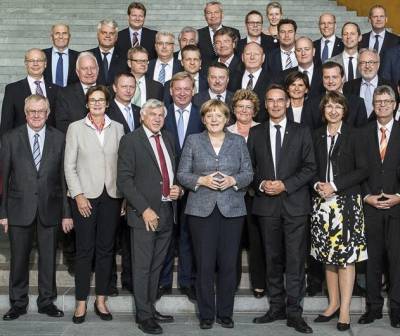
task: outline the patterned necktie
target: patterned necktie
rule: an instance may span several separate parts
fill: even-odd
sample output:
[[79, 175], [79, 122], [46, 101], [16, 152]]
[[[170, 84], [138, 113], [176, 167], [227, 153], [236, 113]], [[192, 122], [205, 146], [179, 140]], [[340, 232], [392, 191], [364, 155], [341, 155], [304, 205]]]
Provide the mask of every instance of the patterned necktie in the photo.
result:
[[386, 128], [385, 127], [381, 127], [380, 129], [381, 133], [380, 148], [380, 153], [381, 161], [384, 161], [385, 156], [388, 143], [387, 140], [386, 132]]
[[249, 80], [246, 87], [247, 90], [253, 90], [253, 80], [254, 76], [253, 74], [249, 74], [249, 76], [248, 74]]
[[285, 70], [288, 69], [292, 68], [293, 64], [292, 66], [292, 61], [290, 55], [291, 55], [291, 51], [287, 51], [283, 53], [287, 56], [285, 67]]
[[373, 90], [372, 84], [368, 82], [364, 82], [365, 88], [364, 102], [366, 107], [368, 118], [372, 112], [373, 108], [372, 104]]
[[129, 106], [125, 106], [124, 108], [126, 112], [127, 117], [127, 121], [130, 131], [133, 131], [134, 129], [134, 122], [132, 110], [130, 106], [128, 105]]
[[184, 138], [185, 134], [184, 127], [184, 120], [183, 116], [184, 110], [178, 109], [177, 111], [179, 114], [178, 122], [177, 125], [178, 135], [180, 146], [181, 149], [183, 146]]
[[322, 52], [321, 60], [323, 64], [329, 57], [329, 50], [328, 45], [330, 42], [329, 40], [325, 40], [325, 44], [323, 49]]
[[36, 86], [36, 90], [35, 94], [37, 95], [44, 96], [43, 90], [42, 89], [40, 85], [41, 83], [41, 81], [34, 81], [34, 83]]
[[138, 45], [139, 44], [138, 41], [138, 34], [137, 32], [133, 32], [132, 37], [132, 47], [134, 47]]
[[277, 179], [278, 173], [278, 164], [280, 159], [281, 149], [281, 134], [280, 130], [281, 126], [279, 125], [274, 125], [275, 129], [276, 128], [275, 147], [275, 176]]
[[374, 49], [378, 52], [379, 52], [379, 36], [377, 33], [375, 36], [375, 42], [373, 48]]
[[63, 54], [65, 53], [59, 52], [56, 53], [60, 56], [59, 57], [56, 67], [56, 79], [55, 84], [59, 86], [64, 87], [64, 79], [63, 60]]
[[102, 52], [103, 56], [103, 61], [104, 77], [106, 82], [108, 81], [108, 77], [109, 65], [107, 57], [110, 53], [108, 52]]
[[354, 57], [349, 57], [348, 70], [348, 81], [354, 79], [354, 70], [352, 61]]
[[135, 94], [134, 95], [131, 102], [135, 105], [141, 107], [142, 107], [141, 100], [141, 90], [140, 85], [141, 83], [139, 79], [136, 84]]
[[165, 83], [166, 71], [165, 69], [168, 64], [164, 63], [161, 63], [161, 68], [158, 76], [158, 80], [163, 86]]
[[218, 94], [217, 95], [217, 100], [223, 101], [222, 100], [222, 95]]
[[33, 158], [36, 169], [38, 171], [40, 166], [41, 156], [39, 142], [38, 137], [39, 139], [39, 134], [37, 133], [36, 132], [34, 136], [33, 151]]
[[162, 194], [164, 197], [168, 197], [170, 192], [170, 184], [169, 175], [163, 150], [160, 141], [160, 135], [158, 134], [153, 136], [156, 142], [156, 146], [159, 159], [162, 176]]

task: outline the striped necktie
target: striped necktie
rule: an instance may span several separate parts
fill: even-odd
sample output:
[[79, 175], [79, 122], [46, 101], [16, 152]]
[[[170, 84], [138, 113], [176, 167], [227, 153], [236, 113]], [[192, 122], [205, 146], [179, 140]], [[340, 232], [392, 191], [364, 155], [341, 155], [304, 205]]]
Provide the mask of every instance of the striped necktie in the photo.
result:
[[36, 169], [38, 171], [40, 166], [41, 156], [40, 148], [39, 143], [39, 134], [37, 133], [36, 132], [34, 136], [33, 151], [33, 158]]
[[287, 51], [283, 53], [287, 56], [285, 67], [285, 70], [288, 69], [292, 68], [293, 66], [291, 58], [291, 53], [293, 52], [289, 51]]
[[388, 143], [387, 140], [386, 131], [387, 131], [385, 127], [381, 127], [380, 129], [381, 133], [380, 146], [380, 153], [381, 161], [384, 161], [385, 156]]
[[39, 80], [35, 81], [34, 82], [35, 86], [36, 84], [36, 90], [35, 94], [37, 95], [44, 96], [43, 90], [42, 89], [40, 85], [41, 83], [41, 81], [37, 81]]
[[164, 85], [165, 83], [166, 71], [165, 69], [168, 64], [164, 63], [161, 63], [161, 68], [159, 73], [158, 80], [160, 83]]

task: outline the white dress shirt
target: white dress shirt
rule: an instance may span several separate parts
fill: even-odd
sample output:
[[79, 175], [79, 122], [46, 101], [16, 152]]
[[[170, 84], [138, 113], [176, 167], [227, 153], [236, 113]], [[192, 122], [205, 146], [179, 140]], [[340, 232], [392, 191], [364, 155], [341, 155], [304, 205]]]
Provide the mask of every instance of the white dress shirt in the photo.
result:
[[[290, 57], [292, 65], [292, 67], [294, 67], [298, 66], [298, 64], [297, 60], [295, 56], [295, 48], [293, 47], [290, 51]], [[284, 53], [288, 52], [280, 48], [281, 60], [282, 66], [282, 70], [285, 70], [286, 61], [288, 56]]]
[[218, 99], [217, 96], [218, 95], [222, 96], [221, 97], [221, 101], [226, 102], [226, 92], [227, 94], [226, 90], [222, 93], [221, 94], [217, 94], [211, 91], [211, 89], [208, 89], [209, 95], [211, 100], [212, 99]]
[[276, 124], [271, 121], [269, 122], [270, 138], [271, 148], [271, 152], [272, 154], [274, 167], [276, 167], [276, 155], [275, 151], [276, 139], [276, 131], [275, 125], [279, 125], [281, 126], [280, 130], [281, 136], [281, 146], [283, 143], [287, 122], [286, 118], [282, 119], [278, 124]]
[[307, 69], [303, 68], [299, 65], [298, 67], [298, 71], [302, 73], [304, 73], [304, 71], [307, 71], [307, 75], [309, 80], [309, 84], [311, 87], [313, 74], [314, 68], [314, 64], [312, 63], [310, 67]]
[[[173, 57], [165, 64], [167, 64], [165, 68], [165, 82], [169, 81], [172, 77], [173, 69]], [[162, 67], [161, 64], [165, 62], [161, 62], [160, 59], [157, 58], [154, 71], [153, 80], [158, 81], [160, 71]]]
[[[114, 47], [109, 50], [110, 51], [106, 51], [102, 50], [99, 46], [99, 48], [101, 55], [102, 60], [104, 60], [104, 56], [103, 53], [107, 53], [108, 52], [107, 56], [106, 56], [108, 63], [108, 68], [109, 70], [113, 54], [115, 48]], [[100, 64], [99, 66], [101, 66]]]
[[385, 36], [386, 29], [385, 31], [385, 28], [382, 32], [378, 33], [377, 33], [372, 30], [369, 37], [369, 48], [372, 49], [374, 48], [375, 40], [376, 42], [375, 35], [377, 35], [379, 36], [378, 40], [379, 44], [378, 53], [380, 53], [383, 43]]
[[333, 35], [327, 38], [323, 37], [322, 36], [320, 43], [320, 55], [321, 59], [322, 57], [323, 50], [325, 46], [325, 41], [328, 40], [329, 40], [329, 42], [327, 46], [328, 48], [328, 59], [332, 57], [333, 50], [336, 38], [336, 37], [337, 36]]
[[[36, 87], [37, 87], [35, 83], [34, 82], [38, 80], [36, 79], [35, 79], [29, 75], [28, 74], [27, 78], [30, 89], [32, 94], [36, 94]], [[40, 81], [40, 84], [39, 84], [42, 90], [44, 96], [47, 97], [46, 89], [43, 76], [42, 77], [39, 81]]]
[[59, 55], [58, 52], [62, 52], [63, 68], [63, 86], [65, 87], [67, 84], [69, 65], [69, 49], [67, 48], [62, 51], [58, 50], [57, 48], [53, 46], [52, 51], [51, 58], [52, 56], [52, 83], [56, 83], [56, 74], [57, 64], [59, 59]]
[[356, 77], [358, 61], [358, 52], [352, 55], [350, 55], [345, 51], [344, 50], [342, 55], [343, 57], [343, 62], [346, 80], [346, 81], [349, 80], [348, 75], [348, 73], [349, 57], [353, 57], [352, 60], [353, 68], [353, 72]]
[[294, 122], [299, 123], [301, 123], [301, 118], [302, 114], [303, 106], [297, 107], [293, 107], [292, 105], [291, 109], [292, 108]]
[[[250, 80], [250, 77], [249, 79], [250, 72], [246, 70], [242, 78], [242, 81], [241, 85], [242, 89], [246, 89], [247, 85]], [[255, 87], [259, 77], [262, 70], [262, 68], [261, 68], [256, 71], [257, 72], [252, 73], [253, 77], [253, 84], [252, 88], [254, 89], [254, 87]]]
[[[209, 32], [212, 45], [214, 42], [214, 31], [210, 26], [209, 28]], [[215, 30], [216, 31], [222, 28], [222, 24]]]

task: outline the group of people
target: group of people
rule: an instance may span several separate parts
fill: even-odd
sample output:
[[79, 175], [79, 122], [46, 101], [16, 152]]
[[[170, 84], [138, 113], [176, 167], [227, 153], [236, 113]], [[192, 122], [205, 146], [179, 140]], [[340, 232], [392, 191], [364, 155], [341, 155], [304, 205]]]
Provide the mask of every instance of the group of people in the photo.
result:
[[200, 329], [211, 329], [215, 321], [224, 328], [233, 328], [234, 296], [240, 282], [242, 246], [248, 249], [251, 286], [256, 299], [268, 295], [269, 311], [252, 321], [261, 324], [287, 319], [287, 326], [305, 334], [314, 332], [302, 316], [304, 292], [326, 281], [329, 299], [327, 307], [313, 322], [322, 323], [338, 317], [337, 330], [344, 331], [350, 329], [350, 306], [358, 263], [365, 261], [367, 309], [357, 323], [368, 324], [383, 316], [382, 280], [384, 273], [388, 286], [391, 327], [400, 328], [400, 265], [398, 249], [400, 205], [400, 132], [398, 106], [400, 37], [386, 30], [386, 9], [378, 4], [370, 9], [371, 32], [362, 34], [357, 23], [346, 22], [341, 29], [342, 38], [336, 37], [336, 16], [326, 12], [318, 18], [322, 37], [314, 42], [306, 36], [296, 37], [297, 22], [284, 18], [280, 3], [270, 2], [265, 11], [270, 25], [263, 31], [263, 14], [251, 9], [245, 17], [247, 36], [241, 39], [239, 30], [222, 25], [223, 11], [220, 1], [210, 1], [204, 6], [205, 28], [183, 27], [178, 38], [180, 50], [174, 52], [175, 38], [172, 33], [144, 28], [146, 9], [141, 2], [132, 2], [127, 9], [129, 27], [118, 32], [118, 26], [114, 20], [101, 20], [97, 27], [98, 47], [80, 53], [69, 49], [70, 32], [67, 24], [55, 24], [51, 30], [52, 48], [28, 50], [25, 54], [26, 78], [6, 86], [0, 123], [2, 195], [0, 221], [10, 240], [10, 309], [2, 318], [11, 321], [28, 312], [29, 258], [35, 236], [39, 255], [38, 312], [55, 318], [65, 315], [54, 303], [57, 294], [55, 279], [57, 246], [61, 230], [63, 251], [68, 270], [75, 278], [76, 307], [72, 319], [76, 325], [85, 322], [92, 273], [96, 274], [94, 312], [104, 321], [112, 320], [106, 297], [117, 295], [116, 253], [122, 253], [121, 286], [134, 295], [138, 328], [149, 334], [162, 334], [160, 323], [173, 322], [174, 317], [157, 312], [155, 304], [160, 297], [171, 292], [174, 261], [178, 255], [178, 289], [198, 305]]

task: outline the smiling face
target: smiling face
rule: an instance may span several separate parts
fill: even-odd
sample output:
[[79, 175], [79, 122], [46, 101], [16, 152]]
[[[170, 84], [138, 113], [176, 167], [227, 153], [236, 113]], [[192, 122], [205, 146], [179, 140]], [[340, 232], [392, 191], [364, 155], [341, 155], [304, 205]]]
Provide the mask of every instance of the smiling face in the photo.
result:
[[198, 73], [200, 69], [201, 65], [201, 61], [200, 54], [198, 51], [187, 50], [182, 54], [182, 58], [181, 62], [184, 69], [186, 71], [193, 75]]
[[247, 16], [246, 27], [248, 34], [248, 36], [255, 38], [261, 35], [262, 31], [262, 27], [263, 21], [262, 16], [257, 14], [251, 14]]
[[135, 30], [138, 30], [142, 28], [144, 24], [145, 19], [145, 15], [143, 10], [137, 8], [133, 8], [130, 10], [130, 14], [128, 16], [128, 22], [130, 27]]
[[115, 93], [115, 97], [117, 100], [125, 105], [130, 103], [135, 93], [136, 86], [136, 82], [134, 78], [133, 78], [129, 76], [124, 75], [120, 76], [116, 84], [113, 85], [113, 89]]
[[319, 27], [321, 35], [325, 38], [329, 38], [335, 34], [336, 26], [336, 22], [335, 17], [331, 14], [328, 13], [321, 15], [319, 21]]
[[68, 26], [60, 24], [61, 25], [55, 25], [52, 30], [51, 35], [52, 42], [55, 47], [59, 50], [62, 51], [66, 48], [68, 48], [69, 43], [71, 35], [70, 34]]
[[327, 91], [340, 91], [342, 88], [344, 82], [344, 78], [342, 78], [339, 67], [333, 67], [335, 68], [327, 69], [323, 69], [323, 85]]
[[358, 43], [360, 42], [362, 37], [358, 32], [358, 31], [357, 27], [353, 24], [349, 23], [350, 24], [345, 25], [342, 30], [342, 34], [343, 44], [344, 44], [346, 49], [353, 49], [358, 47]]
[[219, 5], [215, 4], [210, 4], [206, 6], [204, 13], [206, 21], [209, 27], [213, 28], [217, 28], [221, 25], [223, 17], [223, 13], [222, 10]]
[[247, 70], [252, 73], [260, 69], [265, 59], [265, 55], [261, 46], [253, 41], [245, 46], [242, 56], [242, 60], [245, 66], [246, 70]]
[[216, 35], [214, 41], [215, 46], [217, 55], [221, 58], [225, 59], [230, 57], [234, 54], [235, 43], [231, 37], [227, 34], [222, 34], [224, 35]]
[[244, 100], [240, 100], [235, 104], [234, 109], [234, 113], [236, 117], [237, 121], [243, 124], [247, 124], [251, 121], [254, 116], [255, 108], [253, 102], [249, 100], [245, 99]]
[[164, 124], [165, 116], [165, 112], [163, 107], [160, 107], [156, 108], [147, 108], [144, 114], [141, 115], [141, 118], [144, 125], [152, 132], [156, 134], [157, 133], [161, 130]]
[[344, 114], [344, 106], [336, 102], [336, 103], [331, 100], [328, 100], [328, 101], [324, 107], [324, 112], [325, 120], [326, 120], [328, 124], [337, 124], [341, 122], [343, 118]]
[[76, 70], [77, 75], [81, 83], [82, 83], [89, 86], [95, 84], [97, 79], [98, 73], [98, 67], [95, 61], [92, 57], [88, 56], [84, 56], [79, 59]]
[[43, 99], [37, 101], [31, 100], [27, 103], [27, 105], [25, 109], [26, 120], [29, 127], [33, 130], [37, 132], [41, 130], [44, 126], [48, 117], [48, 107], [45, 100]]
[[271, 26], [277, 26], [279, 22], [282, 17], [282, 13], [280, 9], [278, 9], [280, 8], [270, 7], [267, 12], [267, 18]]
[[202, 120], [207, 130], [210, 134], [216, 134], [222, 132], [223, 132], [225, 126], [227, 122], [227, 119], [225, 115], [220, 109], [216, 108], [213, 109], [206, 112]]
[[108, 50], [112, 49], [114, 47], [118, 37], [116, 29], [108, 25], [103, 24], [98, 31], [97, 34], [99, 45], [102, 49], [107, 51]]
[[174, 103], [180, 108], [184, 108], [189, 105], [192, 99], [194, 93], [193, 82], [188, 78], [183, 79], [177, 80], [171, 83], [170, 92], [172, 98]]
[[370, 51], [365, 51], [359, 55], [358, 65], [359, 71], [363, 79], [368, 80], [368, 81], [373, 79], [377, 74], [379, 69], [379, 58], [378, 54], [375, 53]]
[[390, 120], [393, 115], [396, 105], [396, 101], [387, 93], [382, 93], [384, 94], [375, 95], [373, 102], [373, 105], [375, 113], [378, 119], [378, 120], [383, 119]]
[[41, 50], [37, 49], [33, 49], [26, 53], [25, 58], [25, 65], [28, 75], [36, 79], [41, 79], [47, 64], [45, 55]]
[[157, 54], [160, 59], [164, 61], [168, 61], [173, 57], [174, 45], [174, 40], [173, 36], [169, 35], [159, 35], [155, 43], [155, 47]]
[[278, 123], [285, 118], [286, 113], [286, 109], [288, 108], [290, 103], [289, 98], [288, 100], [284, 91], [280, 89], [272, 89], [267, 92], [266, 96], [265, 105], [271, 120], [275, 123]]
[[288, 89], [289, 97], [293, 99], [299, 99], [304, 98], [305, 94], [309, 91], [308, 90], [303, 80], [299, 78], [289, 85]]
[[102, 91], [94, 91], [88, 98], [87, 102], [89, 111], [90, 114], [94, 117], [104, 116], [107, 105], [107, 103], [105, 95]]
[[226, 70], [211, 66], [209, 69], [207, 78], [209, 86], [212, 92], [216, 94], [221, 94], [226, 91], [227, 86], [229, 81], [229, 77], [227, 72]]

